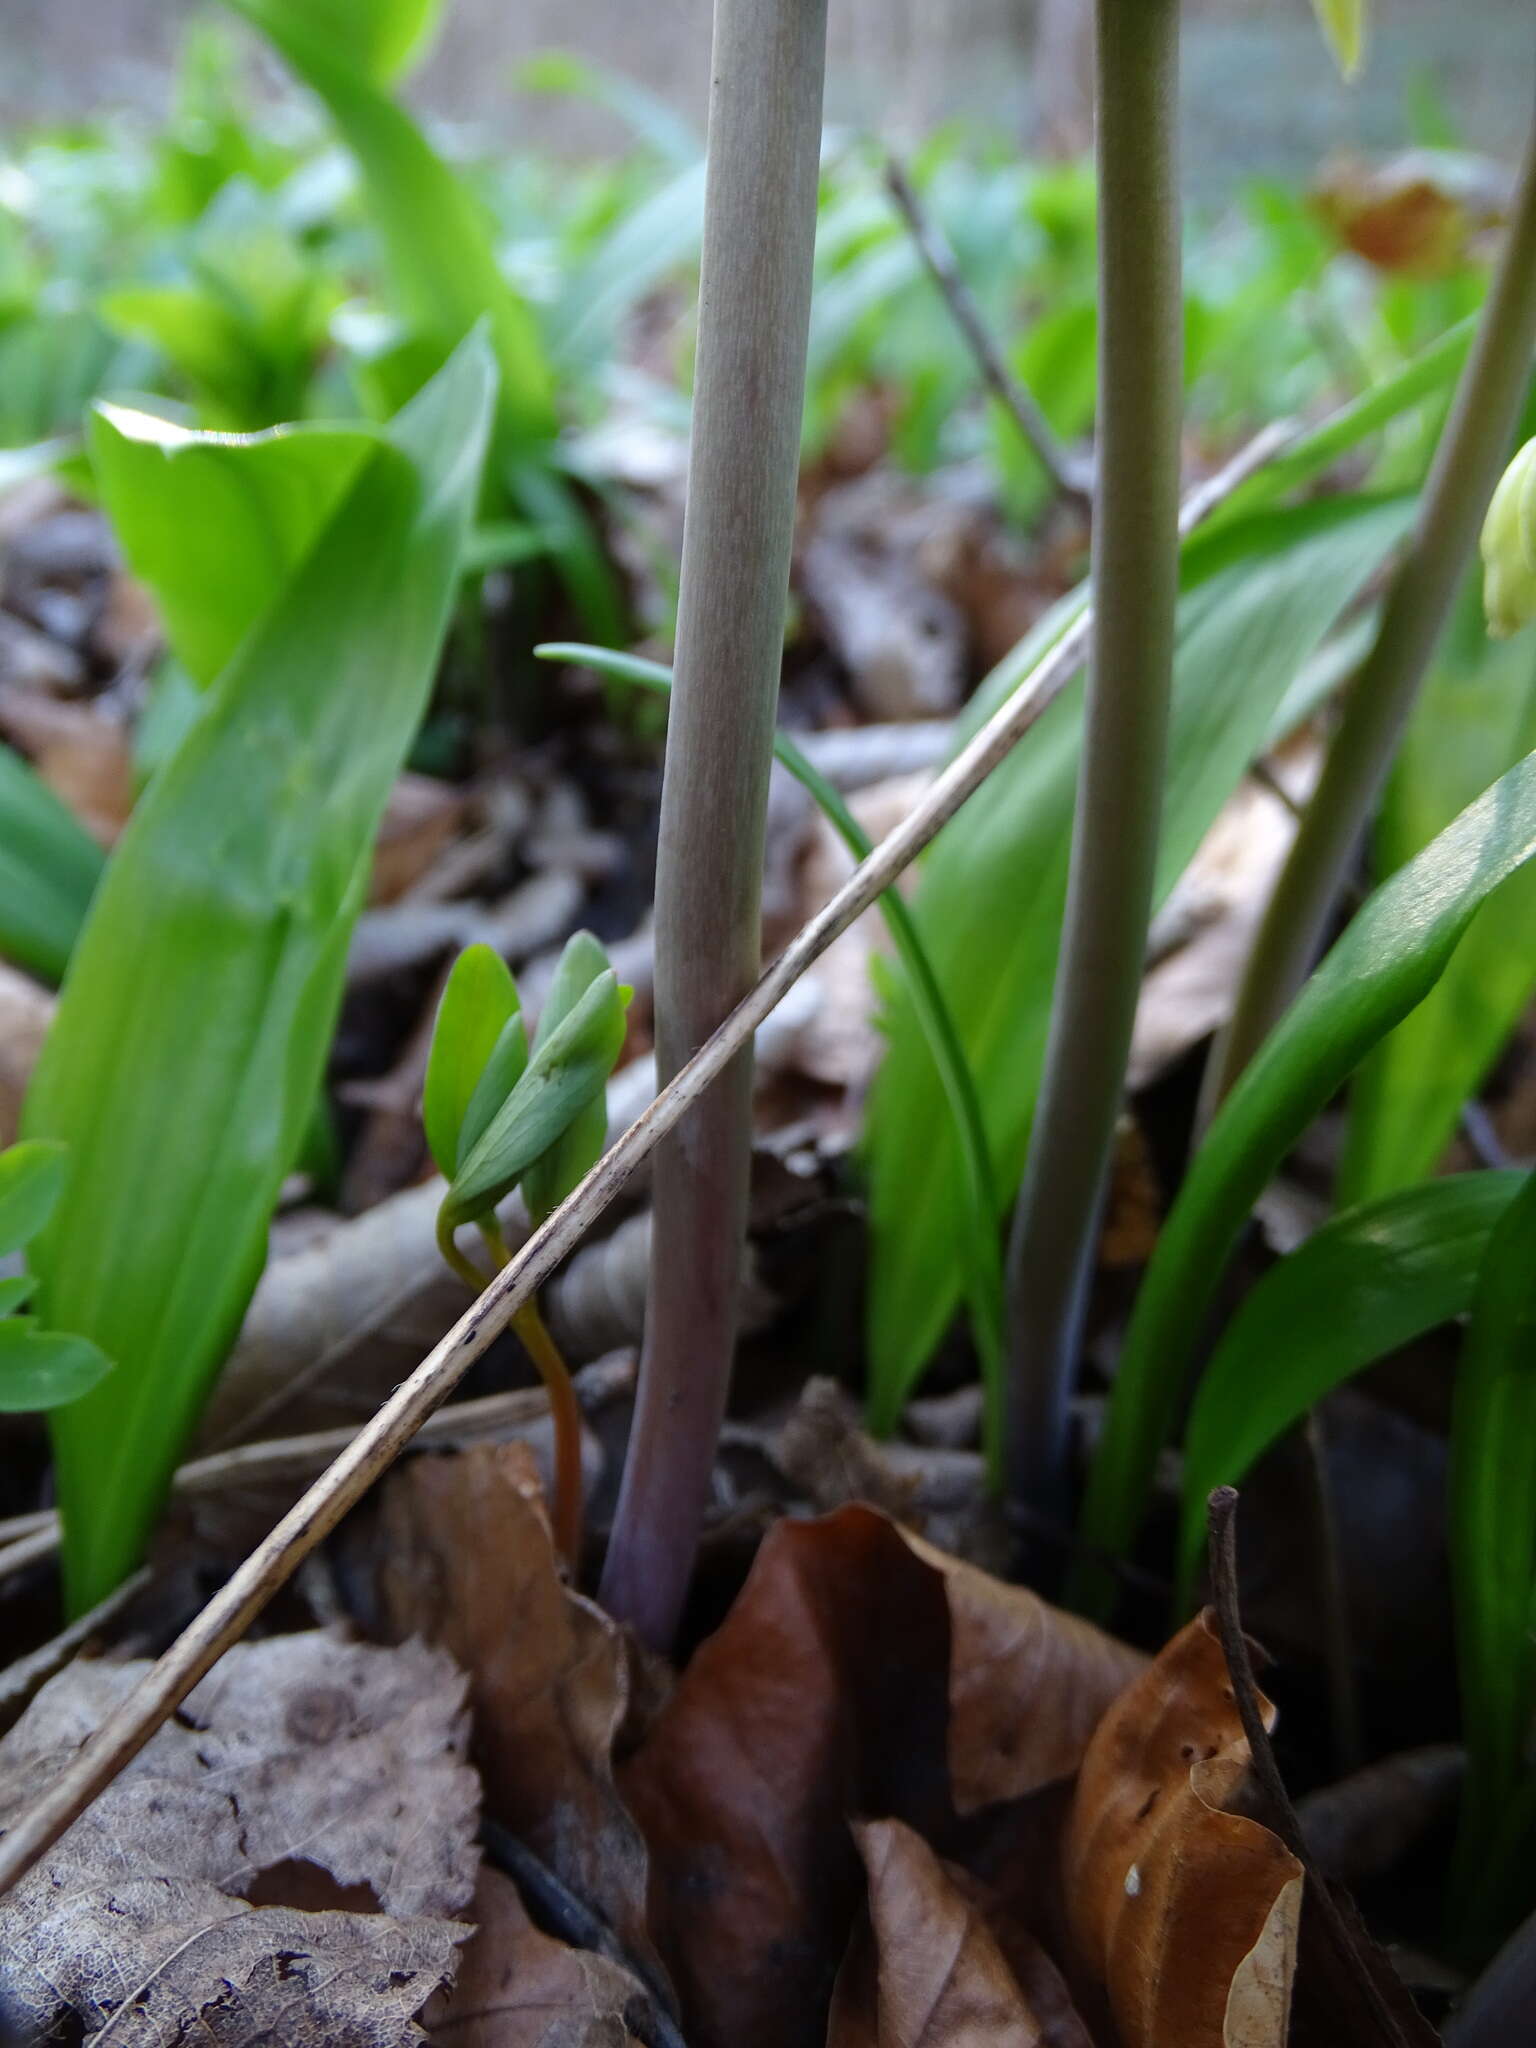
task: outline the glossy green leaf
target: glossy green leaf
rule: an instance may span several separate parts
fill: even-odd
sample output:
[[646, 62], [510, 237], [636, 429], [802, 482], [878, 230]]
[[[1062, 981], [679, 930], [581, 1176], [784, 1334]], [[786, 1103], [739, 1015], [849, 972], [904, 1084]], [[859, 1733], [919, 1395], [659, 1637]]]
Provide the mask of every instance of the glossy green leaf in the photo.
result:
[[172, 648], [184, 668], [200, 686], [210, 685], [304, 559], [378, 447], [378, 435], [365, 427], [288, 426], [250, 436], [202, 435], [142, 412], [104, 403], [94, 408], [89, 431], [91, 460], [106, 508], [129, 565], [155, 594]]
[[[521, 1189], [533, 1223], [541, 1223], [580, 1181], [602, 1153], [607, 1128], [606, 1097], [601, 1090], [577, 1112], [551, 1145], [522, 1173]], [[556, 1031], [594, 982], [608, 969], [607, 954], [598, 940], [584, 929], [573, 934], [564, 947], [541, 1012], [534, 1043], [535, 1053]]]
[[441, 17], [443, 0], [305, 0], [305, 18], [312, 33], [365, 75], [383, 85], [394, 81], [424, 55]]
[[1363, 1058], [1433, 987], [1482, 902], [1536, 853], [1536, 758], [1535, 752], [1509, 771], [1367, 901], [1250, 1063], [1211, 1126], [1164, 1226], [1141, 1287], [1120, 1360], [1083, 1510], [1082, 1535], [1087, 1552], [1115, 1556], [1126, 1553], [1144, 1516], [1158, 1451], [1170, 1436], [1199, 1338], [1231, 1253], [1260, 1192], [1304, 1129]]
[[494, 367], [476, 338], [370, 450], [328, 522], [212, 689], [207, 709], [148, 788], [114, 855], [78, 947], [26, 1109], [27, 1133], [69, 1142], [65, 1192], [52, 1225], [32, 1249], [43, 1322], [97, 1341], [118, 1370], [54, 1422], [67, 1586], [72, 1606], [89, 1606], [134, 1565], [209, 1384], [235, 1334], [263, 1262], [269, 1217], [315, 1101], [334, 1026], [352, 927], [365, 892], [376, 828], [430, 690], [483, 462], [494, 387]]
[[477, 1219], [495, 1206], [567, 1127], [574, 1115], [602, 1091], [623, 1046], [625, 1031], [625, 1000], [610, 969], [593, 982], [567, 1016], [530, 1057], [528, 1067], [456, 1174], [442, 1206], [442, 1216], [449, 1226]]
[[111, 1373], [112, 1361], [91, 1341], [71, 1334], [39, 1330], [32, 1316], [11, 1316], [0, 1321], [0, 1412], [18, 1413], [53, 1409], [78, 1400]]
[[428, 1148], [440, 1172], [451, 1178], [459, 1162], [466, 1110], [504, 1029], [517, 1015], [520, 1000], [514, 979], [501, 956], [485, 944], [466, 947], [454, 964], [439, 1001], [423, 1089], [423, 1121]]
[[63, 1144], [40, 1140], [22, 1141], [0, 1153], [0, 1256], [29, 1244], [48, 1222], [62, 1192], [67, 1149]]
[[1314, 11], [1339, 68], [1345, 79], [1352, 79], [1358, 71], [1364, 56], [1366, 29], [1366, 0], [1313, 0]]
[[101, 874], [104, 855], [67, 808], [10, 747], [0, 743], [0, 954], [48, 982], [60, 980]]
[[[437, 154], [410, 115], [369, 78], [350, 37], [333, 38], [334, 21], [318, 19], [308, 0], [230, 0], [230, 4], [265, 34], [298, 77], [323, 100], [350, 153], [358, 160], [368, 203], [402, 309], [413, 328], [445, 356], [481, 318], [487, 318], [500, 371], [499, 416], [511, 440], [521, 443], [550, 441], [556, 428], [551, 371], [531, 311], [512, 288], [498, 265], [489, 223], [468, 187]], [[351, 13], [334, 0], [330, 9]]]
[[[990, 1154], [1003, 1198], [1018, 1184], [1044, 1049], [1066, 883], [1082, 711], [1081, 682], [1067, 690], [940, 836], [925, 860], [913, 914], [983, 1103]], [[1400, 502], [1335, 500], [1295, 510], [1256, 515], [1186, 544], [1157, 898], [1164, 899], [1269, 731], [1272, 716], [1296, 674], [1404, 533], [1412, 508]], [[867, 1335], [874, 1425], [890, 1429], [955, 1309], [964, 1268], [966, 1224], [959, 1152], [923, 1031], [908, 996], [898, 991], [890, 1004], [888, 1049], [872, 1094], [867, 1145], [871, 1240]], [[1040, 652], [1043, 633], [1031, 636], [1030, 661], [1009, 657], [1006, 680], [1017, 685]], [[983, 684], [988, 709], [1008, 691]]]
[[[1487, 1248], [1457, 1375], [1450, 1448], [1450, 1537], [1462, 1711], [1469, 1767], [1459, 1860], [1466, 1886], [1504, 1875], [1481, 1869], [1493, 1850], [1513, 1848], [1503, 1821], [1530, 1778], [1529, 1734], [1536, 1693], [1536, 1330], [1536, 1173], [1507, 1208]], [[1527, 1854], [1523, 1890], [1532, 1891]]]
[[525, 1022], [520, 1013], [510, 1018], [495, 1041], [470, 1096], [461, 1122], [453, 1171], [463, 1164], [527, 1068], [529, 1049]]
[[1200, 1381], [1185, 1435], [1181, 1564], [1185, 1594], [1205, 1550], [1208, 1493], [1217, 1485], [1240, 1483], [1254, 1463], [1322, 1398], [1377, 1360], [1469, 1308], [1489, 1238], [1525, 1180], [1517, 1170], [1456, 1175], [1392, 1193], [1333, 1218], [1265, 1274], [1232, 1317]]
[[[1512, 876], [1483, 906], [1436, 987], [1366, 1060], [1352, 1084], [1337, 1198], [1345, 1207], [1416, 1181], [1433, 1170], [1452, 1138], [1464, 1103], [1475, 1096], [1536, 987], [1536, 869]], [[1374, 837], [1375, 869], [1384, 876], [1404, 864], [1489, 783], [1536, 745], [1536, 641], [1489, 642], [1471, 588], [1418, 702], [1387, 787]]]

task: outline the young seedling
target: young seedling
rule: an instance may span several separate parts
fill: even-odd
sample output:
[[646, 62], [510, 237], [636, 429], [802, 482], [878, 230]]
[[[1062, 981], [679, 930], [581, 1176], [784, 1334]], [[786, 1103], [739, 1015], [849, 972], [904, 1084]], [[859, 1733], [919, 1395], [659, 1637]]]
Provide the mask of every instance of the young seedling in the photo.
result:
[[[542, 1223], [584, 1177], [601, 1152], [606, 1132], [605, 1084], [623, 1046], [629, 989], [619, 988], [600, 942], [582, 930], [564, 948], [530, 1049], [516, 984], [501, 958], [485, 945], [471, 946], [456, 961], [440, 1000], [424, 1087], [423, 1120], [430, 1152], [449, 1184], [438, 1214], [437, 1243], [448, 1266], [478, 1295], [490, 1277], [458, 1247], [456, 1232], [466, 1223], [477, 1228], [497, 1271], [511, 1256], [497, 1221], [496, 1208], [519, 1183], [534, 1225]], [[570, 1375], [532, 1297], [514, 1315], [513, 1324], [549, 1395], [555, 1442], [554, 1531], [560, 1550], [573, 1566], [578, 1562], [581, 1531], [581, 1421]]]
[[[111, 1362], [96, 1345], [74, 1334], [39, 1329], [36, 1315], [23, 1312], [37, 1286], [34, 1276], [23, 1274], [0, 1279], [0, 1413], [30, 1412], [57, 1407], [86, 1392], [110, 1370]], [[0, 1153], [0, 1257], [20, 1250], [43, 1230], [63, 1189], [67, 1152], [61, 1143], [35, 1140], [20, 1143]]]

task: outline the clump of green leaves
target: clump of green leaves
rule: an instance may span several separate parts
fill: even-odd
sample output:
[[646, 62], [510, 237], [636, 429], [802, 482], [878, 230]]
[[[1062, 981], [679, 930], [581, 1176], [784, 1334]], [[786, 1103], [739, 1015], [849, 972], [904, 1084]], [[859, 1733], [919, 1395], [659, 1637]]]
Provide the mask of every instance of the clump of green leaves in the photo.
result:
[[[424, 1085], [423, 1122], [430, 1152], [449, 1183], [439, 1211], [438, 1240], [445, 1261], [478, 1294], [488, 1277], [458, 1248], [455, 1234], [460, 1225], [474, 1224], [498, 1267], [509, 1257], [496, 1217], [497, 1206], [520, 1184], [531, 1219], [539, 1224], [572, 1192], [601, 1154], [606, 1132], [605, 1085], [623, 1047], [630, 990], [619, 985], [599, 940], [580, 930], [565, 944], [530, 1047], [516, 983], [500, 956], [482, 943], [470, 947], [456, 960], [440, 1000]], [[563, 1554], [574, 1562], [579, 1549], [581, 1514], [580, 1414], [564, 1362], [531, 1300], [512, 1319], [549, 1395], [555, 1432], [554, 1531]]]
[[[110, 1370], [111, 1361], [93, 1342], [71, 1333], [39, 1329], [35, 1315], [23, 1313], [38, 1284], [32, 1275], [22, 1274], [0, 1278], [0, 1412], [15, 1413], [53, 1408], [83, 1395]], [[0, 1152], [0, 1258], [25, 1248], [46, 1227], [63, 1189], [66, 1148], [60, 1143], [31, 1139]]]

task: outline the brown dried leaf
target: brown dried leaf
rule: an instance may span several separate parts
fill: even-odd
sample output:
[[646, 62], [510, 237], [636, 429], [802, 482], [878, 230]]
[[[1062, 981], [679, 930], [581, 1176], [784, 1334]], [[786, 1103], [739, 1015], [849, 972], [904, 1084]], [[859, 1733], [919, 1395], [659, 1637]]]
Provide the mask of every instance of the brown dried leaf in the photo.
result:
[[1083, 1960], [1104, 1984], [1126, 2048], [1283, 2048], [1287, 2033], [1302, 1891], [1302, 1867], [1270, 1830], [1232, 1810], [1248, 1777], [1249, 1756], [1213, 1623], [1207, 1612], [1182, 1630], [1103, 1718], [1084, 1756], [1064, 1841], [1063, 1872], [1069, 1924]]
[[633, 2040], [625, 2016], [644, 1993], [624, 1969], [593, 1953], [569, 1947], [532, 1926], [515, 1885], [497, 1869], [483, 1869], [471, 1908], [477, 1929], [464, 1949], [453, 1990], [437, 1996], [422, 2017], [436, 2048], [623, 2048]]
[[853, 1831], [869, 1878], [869, 1925], [857, 1932], [838, 1977], [827, 2034], [827, 2048], [1047, 2048], [1051, 2040], [1034, 2014], [986, 1921], [921, 1837], [895, 1820], [858, 1824]]
[[1414, 149], [1375, 166], [1349, 161], [1333, 167], [1320, 184], [1315, 200], [1318, 213], [1349, 249], [1379, 269], [1419, 276], [1445, 276], [1467, 260], [1477, 234], [1499, 223], [1507, 213], [1508, 187], [1499, 167], [1485, 159], [1451, 151]]
[[701, 2048], [818, 2042], [833, 1979], [862, 1890], [860, 1866], [844, 1824], [850, 1816], [894, 1817], [933, 1837], [956, 1819], [950, 1772], [967, 1800], [1016, 1796], [1075, 1766], [1093, 1721], [1138, 1662], [1094, 1631], [908, 1537], [874, 1509], [854, 1505], [813, 1522], [781, 1522], [771, 1531], [725, 1624], [698, 1651], [622, 1782], [652, 1849], [651, 1924], [682, 1991], [689, 2038]]
[[603, 1613], [561, 1583], [535, 1463], [526, 1445], [479, 1445], [454, 1455], [418, 1458], [388, 1482], [382, 1520], [381, 1596], [391, 1627], [399, 1634], [419, 1633], [444, 1645], [469, 1675], [475, 1752], [483, 1773], [487, 1809], [525, 1841], [614, 1932], [626, 1951], [646, 1963], [652, 1960], [645, 1915], [647, 1865], [644, 1840], [613, 1783], [612, 1748], [631, 1707], [630, 1654], [618, 1629]]
[[[468, 1901], [475, 1869], [476, 1780], [463, 1761], [462, 1681], [447, 1660], [418, 1643], [387, 1652], [318, 1632], [236, 1647], [44, 1861], [0, 1906], [0, 1943], [14, 1963], [0, 1991], [0, 2025], [39, 2039], [66, 2011], [137, 2044], [180, 2042], [195, 2031], [221, 2043], [314, 2039], [382, 2048], [422, 2039], [412, 2017], [451, 1972], [462, 1927], [445, 1917]], [[23, 1808], [148, 1670], [147, 1663], [76, 1662], [45, 1686], [0, 1747], [0, 1821]], [[298, 1911], [293, 1899], [323, 1899], [367, 1911]]]
[[132, 755], [128, 728], [99, 705], [69, 703], [11, 685], [0, 686], [0, 731], [30, 757], [38, 773], [90, 833], [104, 845], [113, 845], [125, 824], [133, 803]]
[[465, 825], [468, 807], [464, 792], [438, 779], [407, 771], [398, 777], [392, 789], [376, 842], [369, 894], [371, 904], [394, 903], [424, 874], [438, 854]]
[[1076, 1770], [1105, 1711], [1148, 1666], [1145, 1656], [1076, 1616], [1056, 1608], [1025, 1587], [1009, 1584], [909, 1536], [914, 1553], [943, 1575], [951, 1627], [948, 1759], [955, 1810], [966, 1815], [992, 1803], [1018, 1799]]

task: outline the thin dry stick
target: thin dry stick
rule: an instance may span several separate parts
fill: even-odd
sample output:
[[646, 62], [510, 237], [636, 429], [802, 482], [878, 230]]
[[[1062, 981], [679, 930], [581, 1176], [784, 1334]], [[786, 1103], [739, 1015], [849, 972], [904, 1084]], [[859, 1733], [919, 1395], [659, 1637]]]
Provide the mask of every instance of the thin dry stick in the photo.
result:
[[1305, 1870], [1308, 1892], [1340, 1956], [1354, 1960], [1360, 1983], [1382, 2029], [1382, 2039], [1403, 2048], [1412, 2048], [1378, 1986], [1372, 1962], [1351, 1929], [1327, 1880], [1310, 1854], [1300, 1822], [1277, 1765], [1262, 1714], [1247, 1638], [1242, 1626], [1237, 1574], [1235, 1516], [1239, 1498], [1237, 1488], [1220, 1486], [1208, 1498], [1209, 1565], [1219, 1637], [1255, 1774], [1269, 1807], [1268, 1823]]
[[1074, 456], [1061, 444], [1032, 393], [1008, 367], [941, 230], [927, 214], [898, 157], [887, 157], [884, 176], [887, 189], [906, 223], [921, 258], [972, 353], [987, 387], [1008, 413], [1061, 493], [1086, 503], [1092, 492], [1092, 463]]
[[[219, 1590], [30, 1810], [0, 1842], [0, 1895], [26, 1874], [127, 1764], [307, 1557], [386, 1470], [523, 1304], [577, 1246], [641, 1164], [734, 1057], [807, 969], [891, 885], [1059, 695], [1080, 665], [1092, 618], [1087, 609], [935, 782], [922, 799], [780, 955], [741, 1004], [517, 1253], [479, 1298]], [[1279, 451], [1290, 430], [1268, 428], [1187, 500], [1183, 524], [1193, 526]]]

